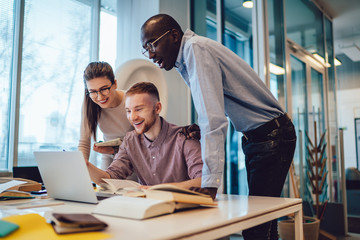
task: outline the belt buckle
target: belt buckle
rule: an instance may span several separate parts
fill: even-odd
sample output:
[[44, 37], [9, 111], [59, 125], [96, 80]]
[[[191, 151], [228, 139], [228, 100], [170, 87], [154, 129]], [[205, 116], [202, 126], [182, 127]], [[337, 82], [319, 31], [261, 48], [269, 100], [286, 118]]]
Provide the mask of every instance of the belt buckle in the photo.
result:
[[275, 119], [275, 123], [276, 123], [278, 129], [280, 127], [280, 123], [279, 123], [278, 119]]

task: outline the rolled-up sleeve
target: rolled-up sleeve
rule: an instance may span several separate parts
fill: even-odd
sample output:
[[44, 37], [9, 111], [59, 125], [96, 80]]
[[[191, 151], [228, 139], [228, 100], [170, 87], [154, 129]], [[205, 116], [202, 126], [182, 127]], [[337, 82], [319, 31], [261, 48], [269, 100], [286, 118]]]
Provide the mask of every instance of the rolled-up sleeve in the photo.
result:
[[188, 171], [188, 176], [192, 179], [198, 178], [202, 176], [202, 172], [203, 162], [201, 156], [201, 151], [200, 142], [197, 140], [185, 140], [184, 145], [184, 153]]
[[225, 154], [224, 147], [228, 123], [227, 119], [224, 112], [224, 100], [221, 70], [219, 64], [209, 51], [196, 43], [191, 44], [193, 45], [184, 48], [184, 57], [189, 66], [195, 66], [188, 69], [191, 92], [196, 110], [198, 114], [198, 121], [201, 131], [201, 144], [202, 158], [204, 162], [202, 173], [202, 187], [219, 187], [221, 183], [222, 173], [223, 175]]

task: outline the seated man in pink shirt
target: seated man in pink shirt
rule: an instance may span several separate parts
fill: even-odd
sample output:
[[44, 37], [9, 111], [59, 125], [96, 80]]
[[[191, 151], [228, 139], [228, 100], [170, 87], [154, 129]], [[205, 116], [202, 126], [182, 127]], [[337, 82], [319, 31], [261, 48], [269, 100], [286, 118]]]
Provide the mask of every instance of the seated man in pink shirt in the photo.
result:
[[159, 116], [162, 108], [159, 97], [158, 91], [154, 84], [147, 82], [142, 82], [133, 85], [125, 94], [125, 106], [128, 120], [135, 130], [127, 133], [112, 163], [105, 172], [87, 161], [88, 170], [93, 181], [97, 184], [103, 183], [102, 178], [126, 179], [130, 175], [135, 172], [138, 178], [138, 182], [143, 185], [148, 186], [164, 183], [170, 183], [184, 188], [201, 187], [202, 163], [201, 154], [200, 141], [188, 139], [181, 133], [182, 128], [178, 126], [168, 123], [165, 119]]

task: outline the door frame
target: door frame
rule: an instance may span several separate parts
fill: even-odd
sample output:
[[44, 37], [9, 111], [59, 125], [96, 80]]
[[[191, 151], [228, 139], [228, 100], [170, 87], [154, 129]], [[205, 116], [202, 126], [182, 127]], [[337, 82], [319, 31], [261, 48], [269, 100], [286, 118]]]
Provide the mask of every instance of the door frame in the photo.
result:
[[[322, 84], [323, 86], [322, 93], [324, 104], [324, 118], [326, 133], [325, 138], [327, 142], [327, 147], [326, 151], [327, 155], [327, 166], [328, 174], [327, 178], [328, 188], [327, 196], [329, 197], [330, 201], [332, 201], [333, 195], [332, 171], [331, 156], [330, 146], [331, 146], [329, 133], [328, 102], [327, 91], [328, 93], [328, 80], [327, 69], [325, 64], [316, 59], [312, 54], [299, 45], [293, 41], [287, 38], [286, 43], [286, 85], [288, 86], [286, 91], [287, 99], [288, 112], [291, 117], [293, 112], [292, 105], [291, 63], [290, 64], [291, 55], [297, 58], [305, 64], [306, 68], [306, 78], [307, 94], [308, 98], [307, 105], [308, 112], [312, 109], [311, 81], [311, 68], [322, 74]], [[307, 112], [307, 118], [309, 125], [312, 124], [309, 120], [313, 120], [314, 118], [310, 119]], [[304, 181], [303, 176], [300, 175], [300, 183], [302, 184]], [[302, 168], [304, 158], [299, 160]]]

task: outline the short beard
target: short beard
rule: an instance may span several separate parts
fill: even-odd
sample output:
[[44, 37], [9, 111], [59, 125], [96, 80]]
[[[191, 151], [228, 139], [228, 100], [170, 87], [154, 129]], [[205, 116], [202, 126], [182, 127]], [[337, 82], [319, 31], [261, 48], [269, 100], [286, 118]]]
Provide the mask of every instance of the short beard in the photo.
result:
[[152, 117], [151, 122], [147, 123], [146, 122], [142, 132], [138, 134], [143, 134], [150, 130], [151, 127], [155, 124], [156, 118], [156, 112], [154, 107], [152, 114], [153, 112], [153, 119]]

